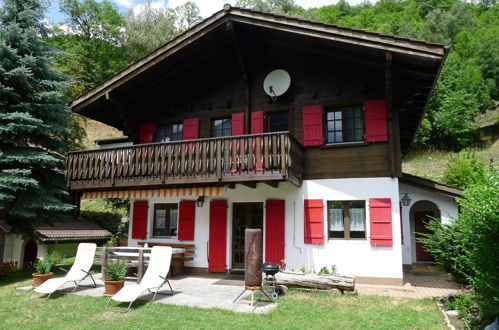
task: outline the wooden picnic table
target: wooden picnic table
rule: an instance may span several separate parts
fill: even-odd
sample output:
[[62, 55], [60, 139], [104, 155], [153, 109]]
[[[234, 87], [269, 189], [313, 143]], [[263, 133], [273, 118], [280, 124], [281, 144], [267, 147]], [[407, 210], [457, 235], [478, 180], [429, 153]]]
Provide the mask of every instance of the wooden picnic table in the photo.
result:
[[[106, 261], [123, 259], [128, 261], [133, 266], [137, 265], [137, 280], [139, 283], [144, 274], [144, 269], [148, 259], [150, 258], [150, 252], [152, 248], [136, 247], [106, 247], [102, 249], [102, 274], [105, 279], [105, 267]], [[181, 254], [185, 252], [185, 248], [173, 248], [172, 255]]]

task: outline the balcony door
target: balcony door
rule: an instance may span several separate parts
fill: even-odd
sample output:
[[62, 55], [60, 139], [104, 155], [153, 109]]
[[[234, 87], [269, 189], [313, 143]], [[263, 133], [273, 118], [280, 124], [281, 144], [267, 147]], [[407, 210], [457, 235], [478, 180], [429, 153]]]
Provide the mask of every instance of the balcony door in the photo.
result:
[[233, 213], [232, 236], [232, 240], [231, 244], [232, 250], [232, 269], [244, 269], [245, 255], [245, 246], [244, 237], [246, 228], [257, 229], [263, 229], [263, 203], [257, 203], [233, 203]]

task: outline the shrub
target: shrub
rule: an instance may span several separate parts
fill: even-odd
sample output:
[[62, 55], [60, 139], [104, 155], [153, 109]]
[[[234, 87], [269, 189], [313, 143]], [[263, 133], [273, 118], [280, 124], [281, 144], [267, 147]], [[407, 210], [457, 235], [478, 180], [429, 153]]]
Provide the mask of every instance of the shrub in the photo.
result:
[[46, 256], [44, 259], [38, 259], [35, 264], [35, 270], [41, 274], [49, 274], [53, 266], [54, 265], [58, 263], [62, 260], [62, 256], [56, 251], [54, 251]]
[[464, 189], [468, 186], [479, 181], [482, 181], [485, 174], [485, 163], [476, 157], [475, 153], [464, 151], [450, 158], [448, 165], [444, 172], [443, 181], [447, 184], [456, 186]]
[[325, 275], [330, 274], [330, 272], [328, 268], [328, 267], [325, 266], [321, 268], [318, 273], [320, 275]]
[[123, 260], [116, 260], [114, 261], [110, 261], [106, 262], [106, 280], [115, 281], [120, 281], [124, 279], [127, 271], [127, 267], [125, 261]]
[[499, 309], [499, 261], [497, 257], [499, 253], [499, 176], [496, 167], [484, 172], [482, 179], [477, 182], [469, 184], [465, 190], [464, 198], [459, 200], [460, 210], [459, 219], [453, 221], [449, 224], [441, 224], [436, 220], [430, 221], [429, 226], [434, 232], [425, 236], [422, 240], [435, 258], [436, 262], [452, 273], [455, 278], [459, 281], [472, 284], [477, 296], [477, 303], [481, 309], [484, 323], [490, 323]]

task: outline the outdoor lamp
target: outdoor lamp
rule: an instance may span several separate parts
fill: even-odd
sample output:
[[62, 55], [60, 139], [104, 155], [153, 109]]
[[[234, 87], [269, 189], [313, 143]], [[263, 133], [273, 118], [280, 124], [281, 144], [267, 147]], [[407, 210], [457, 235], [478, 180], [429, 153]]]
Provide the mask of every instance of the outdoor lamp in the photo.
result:
[[199, 196], [196, 201], [196, 203], [197, 207], [202, 207], [204, 203], [204, 196]]
[[409, 193], [402, 193], [404, 194], [402, 198], [401, 197], [402, 205], [405, 206], [410, 206], [412, 200], [411, 199], [408, 194]]

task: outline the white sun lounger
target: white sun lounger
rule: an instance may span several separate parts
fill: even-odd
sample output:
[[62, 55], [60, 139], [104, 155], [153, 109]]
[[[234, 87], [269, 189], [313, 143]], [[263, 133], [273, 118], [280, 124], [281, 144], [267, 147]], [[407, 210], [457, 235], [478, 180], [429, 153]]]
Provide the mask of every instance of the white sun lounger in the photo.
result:
[[92, 243], [79, 243], [75, 260], [75, 261], [71, 268], [64, 277], [51, 279], [48, 280], [36, 288], [28, 295], [28, 300], [34, 292], [48, 294], [46, 300], [48, 300], [52, 293], [53, 293], [59, 289], [65, 284], [69, 282], [74, 282], [75, 286], [72, 292], [74, 292], [78, 286], [84, 286], [79, 284], [89, 276], [92, 280], [95, 288], [97, 287], [95, 281], [89, 272], [94, 260], [96, 248], [96, 244]]
[[[154, 301], [157, 294], [164, 294], [164, 293], [159, 292], [165, 283], [167, 283], [171, 292], [170, 296], [174, 294], [172, 288], [166, 277], [170, 269], [170, 265], [172, 256], [172, 247], [154, 246], [152, 249], [149, 262], [149, 265], [140, 283], [140, 284], [129, 285], [124, 287], [108, 300], [108, 301], [104, 309], [115, 312], [128, 312], [133, 302], [139, 298], [143, 293], [151, 293], [154, 289], [154, 295], [152, 299]], [[128, 308], [125, 310], [114, 310], [107, 307], [112, 300], [120, 303], [129, 302]]]

